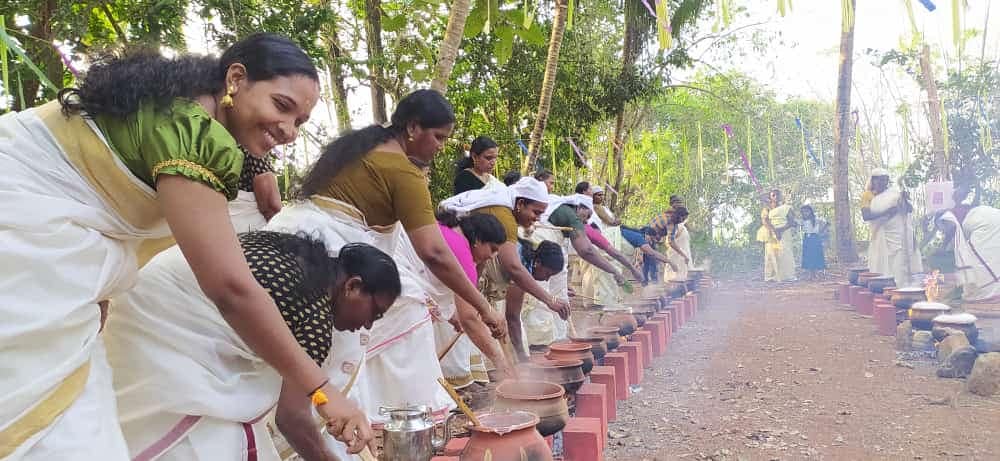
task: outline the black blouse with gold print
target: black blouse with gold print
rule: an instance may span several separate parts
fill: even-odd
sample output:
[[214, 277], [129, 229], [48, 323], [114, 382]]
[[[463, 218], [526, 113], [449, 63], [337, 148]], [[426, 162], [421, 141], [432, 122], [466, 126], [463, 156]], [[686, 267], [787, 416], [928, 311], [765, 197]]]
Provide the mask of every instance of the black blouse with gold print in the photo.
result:
[[282, 239], [295, 238], [289, 234], [259, 231], [239, 235], [241, 243], [252, 274], [261, 286], [266, 289], [274, 300], [286, 324], [299, 344], [317, 364], [322, 365], [330, 351], [332, 341], [333, 325], [332, 301], [326, 291], [305, 292], [303, 270], [293, 254], [288, 254], [281, 245]]

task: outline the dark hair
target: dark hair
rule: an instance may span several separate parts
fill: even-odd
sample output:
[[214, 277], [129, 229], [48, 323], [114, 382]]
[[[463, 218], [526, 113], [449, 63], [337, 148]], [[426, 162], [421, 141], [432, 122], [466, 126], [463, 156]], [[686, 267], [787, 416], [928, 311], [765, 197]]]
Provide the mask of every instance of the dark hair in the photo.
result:
[[669, 199], [669, 203], [672, 205], [675, 203], [683, 203], [683, 199], [679, 196], [677, 195], [670, 195]]
[[521, 179], [522, 176], [520, 172], [516, 170], [511, 170], [506, 173], [503, 178], [503, 181], [506, 186], [510, 186], [514, 184]]
[[122, 118], [135, 113], [144, 101], [152, 100], [158, 110], [169, 106], [178, 98], [192, 99], [201, 95], [216, 94], [223, 92], [227, 70], [232, 64], [239, 63], [245, 65], [249, 81], [267, 80], [280, 76], [302, 75], [318, 82], [318, 75], [314, 63], [297, 44], [283, 36], [270, 33], [256, 33], [234, 44], [219, 58], [187, 55], [169, 59], [151, 51], [140, 51], [120, 57], [111, 56], [99, 59], [91, 66], [77, 88], [65, 88], [57, 94], [65, 114], [84, 112], [90, 118], [102, 115]]
[[291, 234], [269, 231], [256, 231], [255, 233], [272, 234], [276, 247], [288, 254], [293, 255], [302, 270], [304, 278], [302, 285], [308, 293], [325, 292], [342, 277], [361, 276], [365, 292], [386, 294], [396, 298], [401, 292], [401, 283], [395, 262], [385, 253], [370, 245], [362, 243], [350, 243], [341, 248], [337, 257], [331, 257], [324, 243], [320, 240], [303, 232]]
[[478, 213], [474, 213], [470, 215], [458, 218], [455, 212], [439, 208], [436, 213], [436, 217], [439, 223], [448, 227], [459, 227], [471, 246], [478, 242], [498, 244], [503, 244], [506, 240], [506, 231], [498, 219], [494, 216], [488, 214]]
[[682, 222], [684, 220], [690, 215], [686, 207], [682, 206], [678, 206], [674, 209], [673, 216], [673, 221], [676, 223]]
[[578, 194], [582, 194], [592, 187], [590, 183], [586, 181], [582, 181], [577, 184], [575, 188], [575, 192]]
[[534, 174], [534, 178], [539, 181], [544, 181], [555, 175], [551, 170], [543, 169], [538, 171]]
[[472, 156], [478, 156], [487, 150], [498, 147], [497, 143], [492, 139], [486, 136], [479, 136], [472, 141], [469, 151], [471, 156], [463, 156], [456, 164], [456, 173], [458, 173], [473, 166], [473, 161]]
[[410, 93], [399, 101], [391, 117], [391, 124], [388, 128], [376, 124], [357, 130], [347, 131], [324, 147], [320, 157], [305, 176], [298, 194], [300, 198], [306, 198], [318, 192], [344, 168], [358, 160], [378, 145], [405, 131], [410, 123], [414, 123], [424, 128], [438, 128], [455, 122], [454, 109], [445, 97], [435, 90], [421, 89]]
[[[813, 218], [810, 220], [815, 221], [816, 216], [815, 212], [811, 205], [803, 205], [800, 207], [800, 211], [804, 210], [808, 210]], [[803, 220], [805, 220], [805, 216], [802, 216]]]
[[547, 240], [543, 240], [534, 251], [534, 258], [538, 260], [540, 264], [552, 270], [557, 273], [561, 272], [564, 268], [565, 264], [565, 259], [562, 251], [562, 247], [554, 242]]

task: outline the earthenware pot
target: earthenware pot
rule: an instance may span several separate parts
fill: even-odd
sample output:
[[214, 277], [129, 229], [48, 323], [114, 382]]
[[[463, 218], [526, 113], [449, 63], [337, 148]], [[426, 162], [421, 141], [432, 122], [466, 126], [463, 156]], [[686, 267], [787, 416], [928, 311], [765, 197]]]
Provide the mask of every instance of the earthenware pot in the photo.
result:
[[499, 384], [496, 389], [496, 399], [494, 405], [494, 411], [526, 411], [537, 415], [539, 419], [536, 429], [544, 437], [554, 434], [563, 429], [569, 417], [564, 388], [557, 384], [543, 381], [507, 380]]
[[[600, 321], [600, 325], [605, 326], [614, 326], [618, 328], [620, 336], [627, 336], [633, 333], [637, 327], [637, 323], [635, 318], [631, 313], [631, 309], [626, 308], [628, 312], [610, 312], [601, 316]], [[609, 310], [613, 308], [605, 308]]]
[[687, 290], [687, 286], [686, 281], [678, 280], [672, 280], [667, 282], [668, 288], [668, 294], [671, 299], [676, 299], [684, 296]]
[[601, 337], [604, 339], [608, 351], [614, 351], [619, 345], [619, 329], [616, 327], [595, 327], [588, 330], [588, 334]]
[[935, 317], [932, 321], [932, 330], [940, 328], [949, 328], [964, 332], [971, 345], [975, 344], [979, 333], [976, 323], [977, 318], [974, 315], [966, 313], [958, 314], [946, 314]]
[[686, 285], [687, 291], [692, 292], [697, 292], [699, 289], [698, 279], [688, 278], [686, 281]]
[[864, 272], [868, 272], [870, 270], [867, 268], [854, 268], [848, 270], [848, 280], [850, 284], [854, 285], [858, 285], [858, 275]]
[[869, 279], [868, 284], [869, 291], [876, 294], [884, 294], [884, 289], [888, 287], [894, 287], [895, 285], [894, 278], [890, 276], [884, 276], [880, 277]]
[[520, 366], [523, 377], [535, 380], [549, 382], [557, 384], [563, 387], [564, 391], [568, 394], [574, 394], [582, 385], [586, 379], [582, 370], [583, 360], [560, 360], [538, 359], [533, 360]]
[[703, 277], [705, 272], [703, 269], [688, 269], [687, 273], [688, 273], [689, 278], [693, 278], [700, 281]]
[[566, 341], [567, 342], [558, 342], [554, 343], [549, 346], [549, 351], [546, 357], [551, 360], [580, 360], [583, 362], [582, 369], [585, 375], [589, 374], [594, 365], [594, 357], [591, 351], [591, 345], [587, 344], [583, 344]]
[[897, 287], [899, 288], [892, 288], [890, 301], [899, 309], [908, 309], [915, 303], [925, 301], [927, 300], [924, 289], [919, 287]]
[[914, 302], [909, 309], [908, 316], [913, 328], [921, 330], [931, 330], [933, 321], [938, 315], [950, 313], [951, 307], [941, 303], [927, 302]]
[[471, 437], [459, 457], [459, 461], [515, 461], [519, 460], [538, 461], [553, 461], [551, 450], [544, 439], [535, 428], [539, 421], [539, 417], [531, 413], [522, 411], [492, 413], [479, 416], [480, 425], [471, 427]]
[[882, 274], [873, 272], [865, 272], [858, 275], [858, 280], [857, 285], [867, 288], [868, 282], [870, 280], [882, 276]]
[[591, 346], [591, 351], [596, 362], [600, 362], [608, 351], [603, 337], [597, 336], [586, 336], [582, 337], [569, 337], [570, 340], [575, 343], [587, 344]]

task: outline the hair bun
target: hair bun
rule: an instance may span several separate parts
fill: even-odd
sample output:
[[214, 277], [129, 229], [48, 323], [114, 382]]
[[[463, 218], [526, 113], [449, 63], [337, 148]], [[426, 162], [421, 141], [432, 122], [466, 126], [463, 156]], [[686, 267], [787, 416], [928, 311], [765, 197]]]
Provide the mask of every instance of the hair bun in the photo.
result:
[[467, 151], [471, 150], [471, 144], [467, 143], [463, 143], [462, 146], [463, 150]]

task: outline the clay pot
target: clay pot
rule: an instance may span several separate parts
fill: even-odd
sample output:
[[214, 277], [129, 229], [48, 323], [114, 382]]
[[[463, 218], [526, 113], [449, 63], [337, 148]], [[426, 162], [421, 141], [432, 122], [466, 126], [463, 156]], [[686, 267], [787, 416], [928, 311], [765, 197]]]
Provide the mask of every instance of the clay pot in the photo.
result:
[[960, 314], [940, 315], [932, 319], [932, 332], [938, 329], [949, 328], [963, 332], [971, 344], [975, 344], [978, 338], [979, 331], [975, 323], [977, 319], [974, 315], [967, 313]]
[[583, 337], [569, 337], [570, 340], [575, 343], [587, 344], [591, 346], [591, 351], [594, 356], [594, 361], [600, 362], [608, 351], [603, 337], [597, 336], [585, 336]]
[[876, 294], [883, 294], [885, 288], [891, 287], [895, 286], [894, 278], [890, 276], [882, 276], [870, 279], [869, 278], [868, 285], [869, 291]]
[[699, 290], [699, 286], [698, 281], [697, 279], [690, 278], [686, 280], [686, 285], [687, 291], [692, 292], [696, 292]]
[[687, 273], [688, 273], [689, 278], [692, 278], [699, 281], [704, 277], [705, 270], [701, 269], [688, 269]]
[[668, 288], [668, 293], [671, 299], [675, 299], [683, 297], [687, 291], [687, 284], [685, 280], [674, 280], [667, 282]]
[[537, 415], [539, 419], [536, 429], [544, 437], [554, 434], [562, 430], [569, 418], [568, 409], [564, 389], [558, 384], [542, 381], [508, 380], [499, 384], [496, 389], [496, 399], [494, 405], [495, 411], [526, 411]]
[[619, 329], [615, 327], [597, 327], [588, 330], [588, 334], [595, 336], [601, 337], [604, 339], [608, 352], [615, 350], [619, 345]]
[[869, 272], [863, 272], [858, 275], [858, 281], [857, 283], [859, 286], [866, 287], [868, 286], [868, 282], [872, 279], [877, 278], [883, 275], [879, 273]]
[[848, 280], [850, 284], [854, 285], [858, 285], [858, 275], [864, 272], [869, 272], [869, 268], [854, 268], [848, 270]]
[[924, 288], [914, 287], [904, 287], [902, 288], [894, 288], [891, 292], [892, 294], [890, 300], [897, 309], [907, 310], [915, 303], [925, 301], [927, 300]]
[[459, 461], [484, 461], [488, 460], [501, 461], [512, 460], [553, 461], [551, 451], [544, 439], [535, 428], [539, 421], [539, 417], [531, 413], [522, 411], [492, 413], [479, 416], [480, 426], [470, 427], [471, 437], [459, 457]]
[[931, 330], [933, 326], [933, 320], [940, 315], [950, 313], [951, 307], [945, 304], [929, 302], [914, 302], [909, 310], [908, 317], [912, 324], [913, 328], [921, 330]]
[[585, 376], [582, 370], [583, 363], [582, 360], [562, 360], [534, 359], [520, 367], [523, 372], [522, 376], [530, 379], [558, 384], [563, 387], [564, 391], [568, 394], [574, 394], [581, 387], [585, 380]]
[[[614, 326], [618, 328], [620, 336], [627, 336], [632, 334], [637, 328], [637, 323], [629, 308], [628, 311], [607, 313], [600, 318], [600, 325], [605, 326]], [[614, 308], [605, 308], [609, 310]]]
[[589, 374], [594, 365], [594, 357], [591, 351], [591, 345], [569, 342], [558, 342], [550, 345], [549, 351], [545, 358], [552, 360], [582, 360], [582, 370], [585, 375]]

